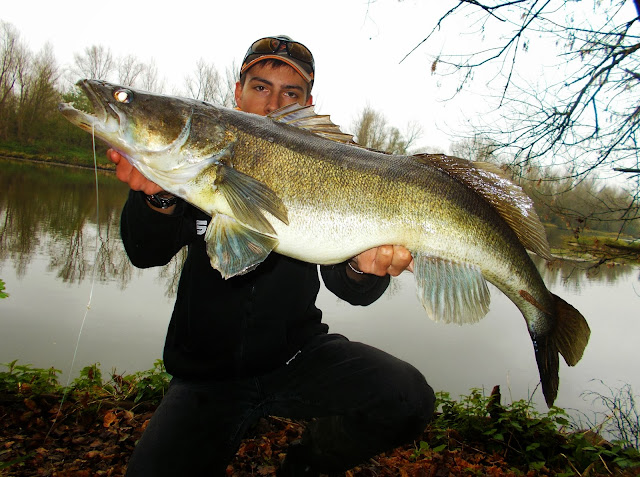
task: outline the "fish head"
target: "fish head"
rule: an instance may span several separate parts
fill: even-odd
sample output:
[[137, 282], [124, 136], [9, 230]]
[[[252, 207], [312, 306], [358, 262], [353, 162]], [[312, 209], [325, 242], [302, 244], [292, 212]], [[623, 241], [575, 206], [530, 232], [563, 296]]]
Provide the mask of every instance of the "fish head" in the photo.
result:
[[[209, 120], [206, 134], [199, 130], [202, 122], [197, 119], [204, 114], [202, 110], [204, 103], [194, 100], [152, 93], [100, 80], [84, 79], [76, 83], [86, 95], [92, 106], [94, 112], [90, 113], [74, 108], [71, 104], [63, 103], [59, 105], [59, 110], [70, 122], [101, 139], [124, 156], [147, 177], [149, 170], [161, 172], [175, 172], [185, 167], [221, 153], [227, 145], [225, 140], [227, 136], [223, 128], [212, 126]], [[216, 109], [213, 105], [206, 105], [206, 115], [215, 115]], [[156, 176], [148, 179], [157, 180]]]

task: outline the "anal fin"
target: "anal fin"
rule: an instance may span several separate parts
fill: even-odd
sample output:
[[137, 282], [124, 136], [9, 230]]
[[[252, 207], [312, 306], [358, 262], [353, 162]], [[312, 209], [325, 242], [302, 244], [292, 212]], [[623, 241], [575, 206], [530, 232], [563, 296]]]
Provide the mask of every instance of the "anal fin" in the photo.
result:
[[448, 323], [462, 324], [477, 322], [487, 314], [489, 309], [490, 295], [486, 282], [479, 269], [472, 265], [421, 254], [414, 254], [414, 273], [416, 280], [418, 296], [429, 317], [434, 321]]

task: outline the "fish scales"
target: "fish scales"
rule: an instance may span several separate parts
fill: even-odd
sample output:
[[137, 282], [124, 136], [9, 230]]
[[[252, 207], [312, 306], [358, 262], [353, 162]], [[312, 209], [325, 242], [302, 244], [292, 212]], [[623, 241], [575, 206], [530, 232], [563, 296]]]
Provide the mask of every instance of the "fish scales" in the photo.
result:
[[[249, 134], [246, 146], [238, 144], [234, 147], [234, 167], [268, 184], [286, 202], [290, 214], [308, 204], [313, 204], [313, 214], [303, 208], [298, 224], [303, 222], [313, 236], [333, 238], [342, 254], [327, 262], [321, 256], [310, 257], [317, 263], [333, 263], [342, 261], [362, 250], [361, 246], [371, 247], [388, 243], [401, 243], [413, 250], [475, 264], [496, 282], [502, 277], [515, 277], [514, 268], [526, 270], [534, 265], [522, 248], [509, 246], [517, 243], [511, 231], [492, 209], [478, 203], [476, 195], [465, 186], [431, 167], [426, 182], [424, 170], [428, 165], [420, 164], [405, 156], [394, 157], [336, 143], [327, 148], [327, 141], [313, 138], [301, 147], [296, 148], [292, 140], [283, 140], [281, 145], [262, 148], [256, 146], [256, 135]], [[514, 263], [512, 256], [519, 254], [518, 266], [494, 272], [487, 266], [487, 257], [495, 257], [496, 249], [504, 250], [511, 259], [503, 261], [507, 266]], [[276, 250], [282, 249], [288, 226], [275, 225], [281, 240]], [[353, 249], [344, 250], [343, 243], [358, 236], [360, 250]], [[261, 139], [270, 145], [269, 139], [284, 133], [273, 129]], [[314, 244], [306, 254], [323, 248]], [[389, 201], [388, 197], [401, 197], [402, 201]], [[319, 233], [332, 225], [330, 234]], [[254, 154], [255, 149], [264, 149], [260, 155]], [[450, 240], [451, 234], [456, 234], [457, 240]], [[478, 247], [478, 243], [486, 245], [481, 251]], [[498, 287], [507, 291], [507, 285]], [[345, 208], [336, 204], [349, 204]], [[274, 129], [281, 125], [274, 123]]]

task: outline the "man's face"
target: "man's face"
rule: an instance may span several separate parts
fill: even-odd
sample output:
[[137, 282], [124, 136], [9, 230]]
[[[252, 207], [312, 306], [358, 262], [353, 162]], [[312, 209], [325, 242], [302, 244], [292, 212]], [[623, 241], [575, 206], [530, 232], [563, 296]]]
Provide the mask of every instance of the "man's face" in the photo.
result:
[[312, 98], [310, 94], [307, 99], [307, 93], [309, 86], [303, 78], [292, 68], [284, 63], [276, 67], [264, 62], [259, 62], [246, 72], [244, 86], [236, 82], [235, 97], [238, 107], [243, 111], [264, 116], [275, 110], [295, 102], [301, 105], [312, 105]]

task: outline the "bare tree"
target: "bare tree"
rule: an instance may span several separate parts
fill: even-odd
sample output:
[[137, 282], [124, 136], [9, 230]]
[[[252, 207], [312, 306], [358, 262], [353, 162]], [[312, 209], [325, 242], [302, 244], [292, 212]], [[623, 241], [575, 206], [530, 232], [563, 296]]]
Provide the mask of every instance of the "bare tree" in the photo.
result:
[[385, 152], [396, 154], [408, 154], [410, 149], [420, 137], [423, 131], [417, 122], [410, 122], [407, 126], [406, 130], [403, 134], [398, 128], [389, 125], [385, 116], [381, 113], [372, 109], [370, 106], [366, 106], [355, 121], [352, 126], [356, 140], [360, 145]]
[[193, 98], [229, 107], [234, 105], [234, 88], [235, 83], [233, 74], [228, 68], [224, 79], [213, 64], [208, 63], [201, 59], [197, 63], [193, 75], [188, 75], [185, 79], [185, 84], [188, 95]]
[[235, 86], [239, 79], [239, 75], [240, 67], [237, 65], [235, 59], [230, 66], [226, 67], [225, 71], [224, 86], [222, 90], [224, 93], [220, 100], [220, 104], [226, 107], [236, 107], [237, 105], [235, 101]]
[[17, 136], [19, 140], [32, 139], [44, 132], [46, 121], [56, 113], [56, 106], [61, 99], [57, 89], [57, 84], [60, 74], [51, 44], [47, 43], [28, 66], [19, 77], [18, 82], [19, 97], [17, 111]]
[[0, 137], [7, 137], [11, 124], [14, 120], [12, 114], [15, 110], [14, 106], [9, 103], [15, 100], [16, 94], [16, 85], [25, 68], [28, 63], [29, 52], [20, 39], [20, 34], [11, 24], [0, 20]]
[[145, 65], [138, 60], [134, 55], [128, 55], [119, 60], [117, 65], [118, 77], [118, 82], [123, 85], [132, 86], [136, 86], [136, 81], [140, 75], [144, 72]]
[[74, 60], [75, 66], [72, 73], [85, 78], [94, 79], [100, 79], [107, 80], [114, 70], [116, 66], [111, 51], [103, 46], [99, 45], [95, 45], [85, 48], [84, 54], [74, 54]]
[[147, 64], [144, 64], [144, 67], [140, 75], [140, 87], [144, 90], [158, 93], [162, 93], [164, 89], [165, 85], [164, 80], [160, 80], [158, 74], [158, 68], [153, 59]]
[[[566, 165], [573, 176], [584, 176], [601, 167], [611, 170], [613, 165], [638, 168], [640, 158], [637, 146], [637, 136], [640, 119], [640, 67], [638, 52], [640, 45], [639, 19], [636, 11], [625, 7], [630, 3], [620, 0], [594, 2], [592, 11], [585, 12], [583, 2], [566, 2], [562, 0], [530, 0], [492, 1], [460, 0], [442, 16], [422, 43], [434, 39], [440, 31], [474, 26], [475, 36], [465, 43], [474, 46], [468, 51], [442, 52], [433, 58], [432, 71], [436, 74], [460, 74], [457, 90], [462, 90], [472, 82], [475, 72], [490, 68], [501, 83], [495, 104], [501, 113], [501, 126], [485, 125], [478, 128], [481, 134], [498, 142], [501, 149], [509, 149], [515, 162], [525, 162], [542, 158]], [[519, 79], [518, 70], [533, 59], [525, 54], [535, 41], [558, 47], [556, 55], [552, 50], [545, 56], [558, 59], [554, 67], [561, 75], [559, 80], [541, 87]]]
[[452, 155], [472, 161], [481, 161], [499, 163], [501, 159], [494, 154], [498, 146], [488, 139], [478, 135], [471, 138], [464, 139], [460, 141], [453, 143], [450, 148]]
[[[587, 177], [609, 175], [614, 168], [632, 170], [640, 169], [639, 139], [640, 113], [640, 25], [638, 5], [624, 0], [595, 1], [590, 4], [560, 0], [459, 0], [441, 16], [419, 46], [433, 44], [441, 35], [466, 33], [465, 44], [442, 41], [435, 46], [440, 52], [432, 57], [432, 73], [457, 77], [456, 93], [469, 87], [480, 74], [494, 87], [487, 93], [494, 98], [490, 105], [497, 113], [475, 123], [474, 134], [489, 138], [517, 172], [537, 163], [561, 166], [572, 188]], [[545, 50], [536, 75], [524, 73], [537, 59], [528, 52], [537, 45]], [[639, 217], [638, 193], [622, 213], [629, 221]], [[552, 74], [541, 77], [539, 72], [552, 70]], [[456, 50], [446, 49], [454, 43]]]
[[0, 20], [0, 108], [4, 104], [12, 91], [17, 78], [20, 63], [24, 63], [25, 51], [20, 40], [18, 31], [10, 24]]

